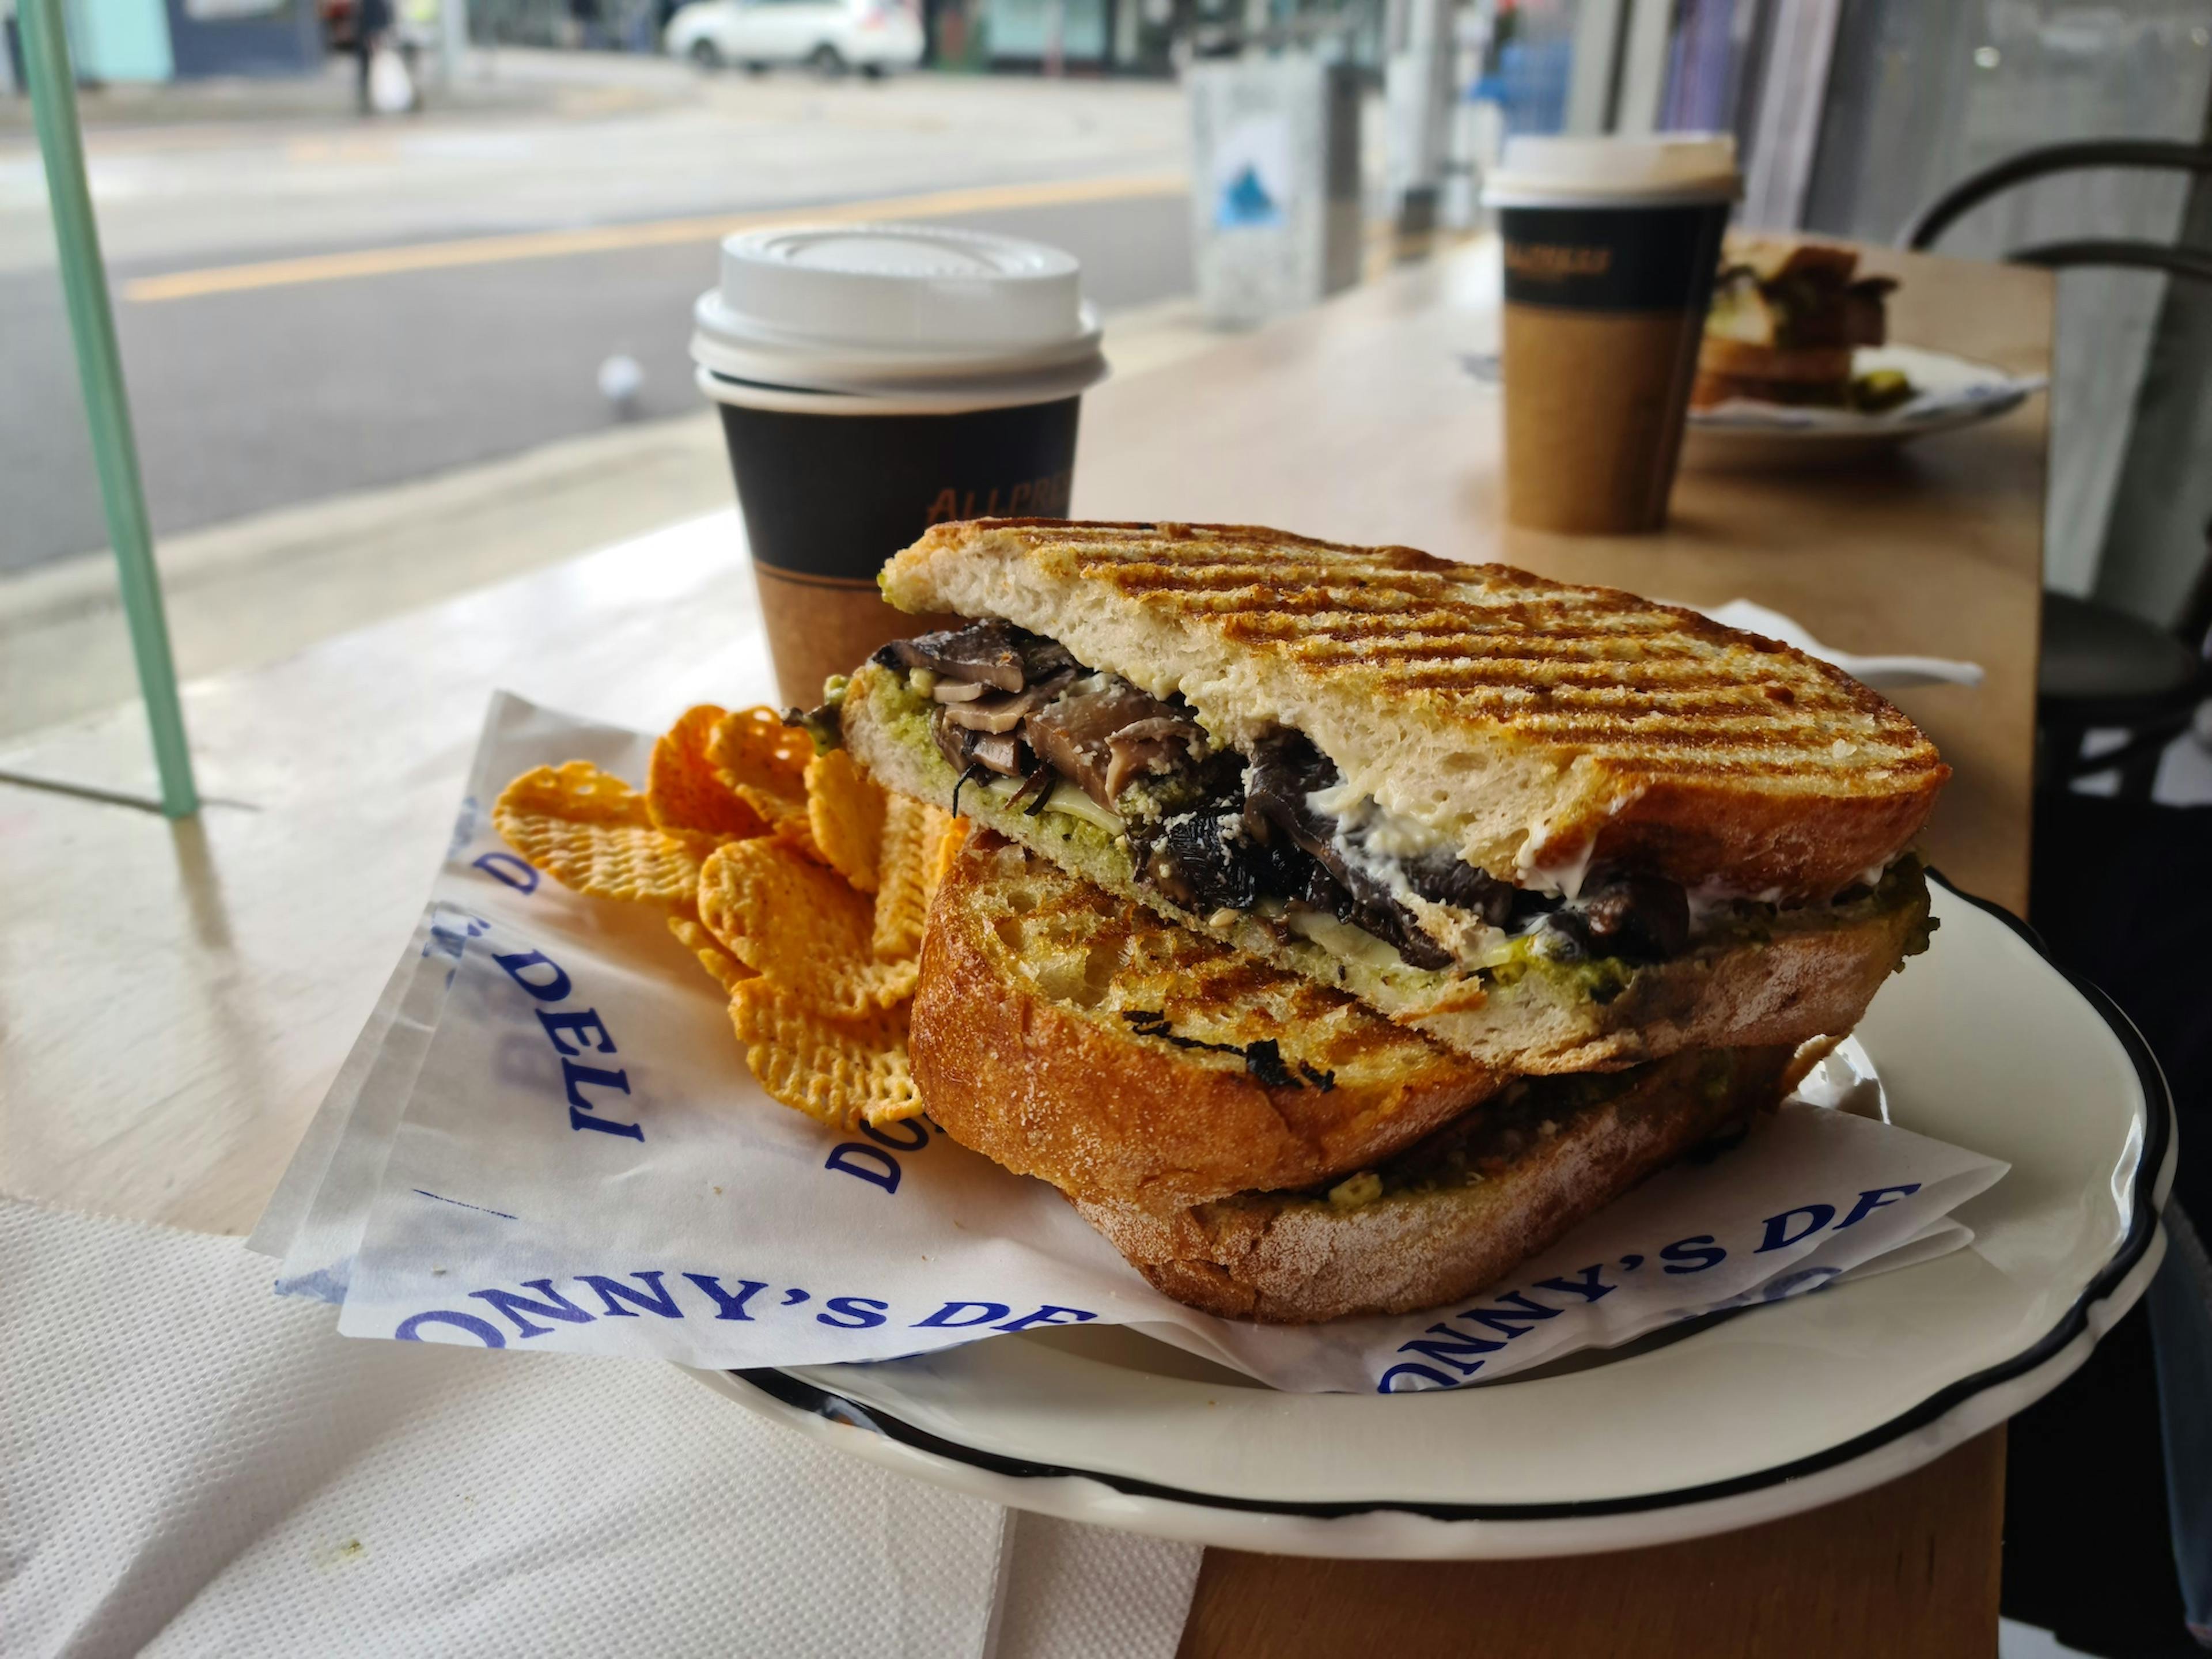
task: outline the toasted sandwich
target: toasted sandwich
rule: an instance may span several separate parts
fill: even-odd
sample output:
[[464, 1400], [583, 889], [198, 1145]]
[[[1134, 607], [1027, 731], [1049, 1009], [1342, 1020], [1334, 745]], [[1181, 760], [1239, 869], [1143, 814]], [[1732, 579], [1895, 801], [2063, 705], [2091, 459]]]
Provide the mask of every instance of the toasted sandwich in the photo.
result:
[[1790, 1048], [1687, 1052], [1626, 1071], [1510, 1080], [1375, 1013], [1356, 1000], [1159, 918], [985, 830], [955, 854], [930, 911], [908, 1040], [915, 1080], [933, 1118], [951, 1137], [1014, 1170], [1048, 1180], [1164, 1294], [1222, 1316], [1290, 1323], [1428, 1307], [1491, 1284], [1657, 1168], [1777, 1103], [1790, 1081]]
[[1738, 398], [1766, 403], [1850, 407], [1876, 412], [1907, 400], [1915, 392], [1904, 375], [1893, 370], [1855, 374], [1855, 349], [1883, 344], [1887, 336], [1886, 301], [1896, 283], [1888, 277], [1856, 277], [1857, 253], [1850, 248], [1816, 243], [1750, 241], [1732, 245], [1718, 275], [1703, 336], [1692, 404], [1705, 409]]
[[1500, 1091], [1511, 1079], [1379, 1016], [1351, 996], [1170, 923], [988, 830], [973, 830], [944, 875], [926, 927], [909, 1040], [918, 1091], [947, 1133], [1005, 1166], [1087, 1198], [1157, 1206], [1186, 1206], [1253, 1188], [1303, 1188], [1394, 1154]]
[[1348, 994], [1503, 1074], [1621, 1067], [1686, 1048], [1782, 1046], [1850, 1028], [1887, 975], [1925, 940], [1926, 885], [1909, 847], [1948, 773], [1923, 735], [1891, 705], [1827, 664], [1678, 609], [1494, 566], [1455, 565], [1407, 549], [1345, 547], [1253, 527], [991, 520], [940, 526], [886, 564], [881, 586], [895, 606], [973, 619], [959, 628], [889, 645], [840, 690], [842, 738], [884, 782], [997, 830], [1102, 887], [1251, 957]]

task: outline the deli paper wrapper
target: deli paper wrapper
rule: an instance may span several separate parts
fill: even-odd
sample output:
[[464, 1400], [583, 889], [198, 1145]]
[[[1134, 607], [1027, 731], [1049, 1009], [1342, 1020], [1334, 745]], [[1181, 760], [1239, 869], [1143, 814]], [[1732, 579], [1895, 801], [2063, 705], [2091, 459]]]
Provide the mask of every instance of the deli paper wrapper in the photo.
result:
[[[746, 1073], [721, 994], [648, 907], [583, 898], [532, 872], [500, 843], [483, 810], [507, 777], [578, 756], [641, 780], [651, 738], [573, 720], [503, 696], [494, 708], [432, 905], [255, 1243], [284, 1255], [279, 1290], [343, 1302], [340, 1330], [359, 1337], [635, 1356], [720, 1368], [885, 1360], [1047, 1326], [1121, 1322], [1289, 1390], [1407, 1391], [1489, 1381], [1540, 1363], [1959, 1248], [1972, 1237], [1948, 1212], [2002, 1176], [2004, 1164], [1836, 1107], [1794, 1100], [1731, 1152], [1663, 1171], [1483, 1294], [1419, 1314], [1276, 1328], [1212, 1318], [1159, 1296], [1048, 1184], [1009, 1174], [921, 1120], [846, 1133], [769, 1100]], [[1832, 1083], [1877, 1092], [1863, 1063], [1827, 1067]]]

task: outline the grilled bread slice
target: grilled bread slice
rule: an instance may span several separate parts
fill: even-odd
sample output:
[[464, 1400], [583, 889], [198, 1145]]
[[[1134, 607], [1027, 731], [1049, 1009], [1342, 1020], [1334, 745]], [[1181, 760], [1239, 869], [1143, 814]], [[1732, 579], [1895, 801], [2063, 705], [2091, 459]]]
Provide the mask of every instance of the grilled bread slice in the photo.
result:
[[953, 859], [932, 904], [910, 1023], [910, 1063], [933, 1117], [955, 1139], [1002, 1164], [1090, 1200], [1174, 1208], [1256, 1188], [1302, 1187], [1389, 1157], [1495, 1092], [1508, 1079], [1376, 1016], [1353, 999], [1165, 922], [986, 830], [972, 831]]
[[[1184, 949], [1242, 952], [1251, 972], [1266, 963], [1308, 976], [1325, 991], [1342, 991], [1503, 1074], [1623, 1067], [1686, 1048], [1791, 1043], [1852, 1028], [1887, 975], [1926, 939], [1928, 900], [1919, 866], [1907, 859], [1848, 903], [1765, 911], [1716, 932], [1674, 959], [1637, 964], [1609, 957], [1568, 963], [1526, 950], [1509, 962], [1479, 970], [1415, 969], [1356, 929], [1310, 939], [1273, 929], [1255, 915], [1230, 916]], [[843, 702], [843, 736], [854, 752], [886, 785], [958, 813], [1042, 853], [1058, 867], [1196, 930], [1203, 922], [1137, 879], [1127, 838], [1098, 823], [1055, 811], [1032, 817], [986, 787], [966, 788], [929, 737], [928, 715], [892, 672], [873, 665], [854, 676]], [[981, 1028], [1016, 1018], [976, 1000], [962, 1014]], [[916, 1008], [917, 1031], [931, 992], [926, 977]], [[1085, 902], [1126, 914], [1102, 894]]]
[[1085, 666], [1114, 672], [1158, 697], [1179, 693], [1214, 738], [1243, 747], [1283, 726], [1304, 733], [1341, 772], [1345, 793], [1445, 841], [1468, 865], [1523, 885], [1568, 884], [1594, 861], [1634, 867], [1683, 884], [1793, 902], [1822, 902], [1895, 858], [1923, 823], [1948, 772], [1927, 739], [1899, 711], [1846, 675], [1787, 647], [1613, 590], [1565, 586], [1504, 567], [1453, 564], [1406, 548], [1343, 546], [1249, 526], [1006, 520], [939, 525], [885, 565], [882, 591], [901, 610], [1002, 618], [1059, 641]]
[[1774, 1048], [1685, 1054], [1629, 1072], [1519, 1081], [1418, 1146], [1329, 1189], [1299, 1193], [1253, 1192], [1167, 1212], [1131, 1202], [1079, 1196], [1077, 1209], [1164, 1294], [1216, 1315], [1281, 1324], [1409, 1311], [1463, 1297], [1492, 1284], [1661, 1166], [1778, 1103], [1785, 1091], [1791, 1050]]

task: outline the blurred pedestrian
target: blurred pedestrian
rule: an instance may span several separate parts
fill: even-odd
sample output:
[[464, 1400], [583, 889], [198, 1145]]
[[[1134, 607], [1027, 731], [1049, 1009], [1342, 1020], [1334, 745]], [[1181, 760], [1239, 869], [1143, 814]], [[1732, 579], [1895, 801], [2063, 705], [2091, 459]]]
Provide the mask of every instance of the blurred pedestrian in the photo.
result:
[[605, 45], [601, 24], [601, 0], [569, 0], [570, 15], [577, 25], [580, 45], [584, 49], [599, 50]]
[[372, 68], [376, 51], [395, 20], [391, 0], [356, 0], [354, 44], [358, 63], [357, 100], [361, 113], [374, 113], [370, 87]]

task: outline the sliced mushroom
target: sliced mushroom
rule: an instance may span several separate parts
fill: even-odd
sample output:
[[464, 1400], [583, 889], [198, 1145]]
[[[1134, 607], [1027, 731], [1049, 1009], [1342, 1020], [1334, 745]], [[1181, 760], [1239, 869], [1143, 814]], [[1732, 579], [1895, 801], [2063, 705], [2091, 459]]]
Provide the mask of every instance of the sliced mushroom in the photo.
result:
[[1030, 758], [1027, 768], [1023, 764], [1025, 757], [1019, 738], [1012, 732], [993, 733], [957, 725], [949, 718], [956, 710], [943, 708], [933, 724], [936, 744], [949, 765], [962, 772], [979, 764], [995, 773], [1019, 777], [1036, 763]]
[[1301, 733], [1284, 729], [1261, 740], [1251, 750], [1245, 781], [1244, 816], [1248, 831], [1261, 841], [1268, 840], [1271, 830], [1279, 830], [1305, 852], [1326, 863], [1342, 857], [1332, 845], [1335, 823], [1316, 812], [1308, 803], [1309, 795], [1340, 782], [1341, 772]]
[[1015, 730], [1026, 716], [1047, 702], [1074, 678], [1072, 669], [1020, 692], [967, 701], [945, 708], [942, 717], [951, 724], [981, 732], [997, 733]]
[[1080, 666], [1066, 648], [1056, 641], [1042, 636], [1031, 635], [1018, 641], [1017, 647], [1020, 656], [1026, 683], [1035, 684], [1066, 673], [1071, 676], [1080, 672]]
[[1244, 819], [1249, 833], [1263, 841], [1278, 830], [1315, 860], [1344, 896], [1334, 906], [1337, 916], [1394, 945], [1412, 966], [1438, 969], [1449, 964], [1450, 956], [1429, 937], [1383, 882], [1346, 858], [1337, 840], [1337, 822], [1310, 806], [1310, 795], [1341, 781], [1340, 769], [1301, 733], [1285, 729], [1254, 745], [1247, 773]]
[[1690, 939], [1690, 916], [1686, 894], [1681, 885], [1660, 877], [1607, 872], [1586, 885], [1576, 908], [1553, 915], [1551, 925], [1570, 933], [1596, 955], [1614, 956], [1632, 962], [1662, 961], [1685, 953]]
[[949, 725], [984, 733], [1004, 733], [1017, 729], [1030, 707], [1025, 692], [946, 706], [941, 712], [940, 718]]
[[981, 684], [1007, 691], [1020, 691], [1026, 678], [1021, 646], [1029, 637], [1002, 620], [990, 619], [960, 628], [889, 642], [877, 653], [877, 661], [908, 670], [927, 669], [947, 680]]
[[933, 722], [933, 733], [939, 750], [948, 764], [957, 772], [963, 772], [973, 764], [969, 745], [977, 734], [950, 725], [940, 717]]
[[1136, 726], [1185, 728], [1195, 734], [1197, 728], [1165, 703], [1116, 678], [1105, 678], [1101, 684], [1085, 681], [1029, 717], [1023, 732], [1033, 749], [1102, 805], [1113, 810], [1119, 787], [1131, 775], [1126, 765], [1119, 780], [1115, 778], [1114, 738]]
[[1109, 802], [1117, 799], [1129, 781], [1148, 770], [1157, 762], [1191, 753], [1193, 744], [1203, 744], [1205, 735], [1196, 723], [1170, 716], [1139, 720], [1122, 728], [1108, 739], [1109, 762], [1103, 784]]
[[1022, 775], [1019, 740], [1010, 733], [975, 734], [969, 750], [975, 761], [1003, 775], [1018, 777]]

